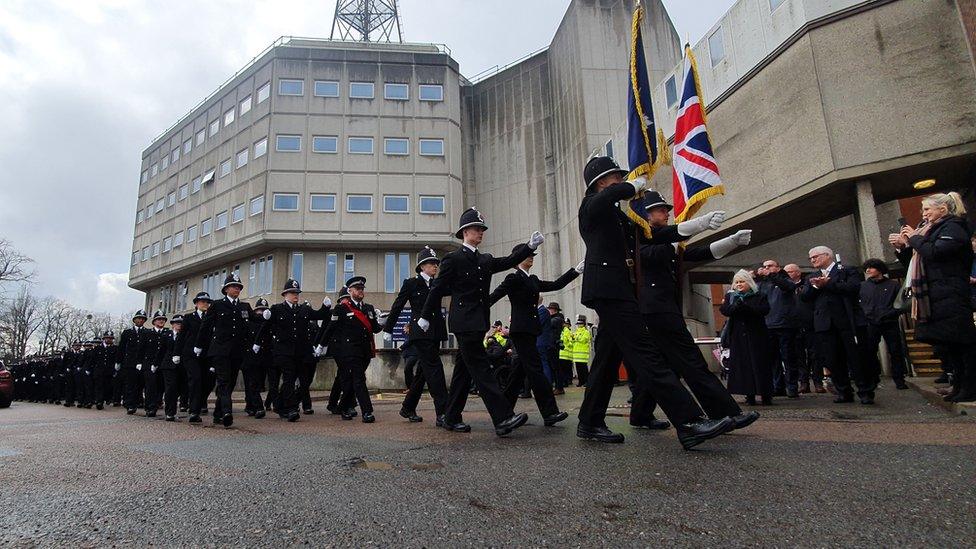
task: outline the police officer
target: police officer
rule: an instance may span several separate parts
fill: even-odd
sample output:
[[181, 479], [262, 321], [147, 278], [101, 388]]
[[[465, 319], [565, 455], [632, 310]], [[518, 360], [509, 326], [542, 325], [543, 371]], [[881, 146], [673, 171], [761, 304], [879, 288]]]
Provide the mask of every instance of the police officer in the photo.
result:
[[[705, 246], [689, 247], [679, 257], [679, 245], [675, 243], [660, 243], [661, 240], [685, 240], [708, 229], [714, 218], [714, 212], [674, 225], [667, 225], [672, 207], [654, 190], [645, 193], [645, 216], [652, 229], [653, 238], [642, 243], [640, 250], [641, 273], [642, 277], [639, 295], [641, 313], [651, 338], [664, 357], [668, 365], [686, 384], [711, 419], [719, 419], [728, 416], [735, 422], [735, 429], [746, 427], [760, 417], [756, 411], [745, 414], [713, 373], [708, 370], [708, 366], [688, 329], [681, 311], [678, 280], [679, 258], [687, 262], [695, 262], [720, 259], [738, 247], [749, 244], [751, 237], [751, 230], [743, 230]], [[652, 417], [656, 402], [648, 389], [638, 388], [631, 411], [630, 425], [641, 428], [661, 428], [661, 422]]]
[[204, 318], [212, 302], [210, 295], [206, 292], [199, 292], [193, 299], [194, 311], [183, 316], [182, 340], [179, 346], [180, 365], [184, 368], [187, 379], [189, 423], [201, 423], [200, 417], [202, 409], [206, 408], [207, 398], [212, 388], [208, 383], [212, 376], [209, 370], [209, 360], [204, 356], [197, 356], [193, 351]]
[[94, 368], [94, 350], [97, 342], [92, 340], [87, 340], [82, 343], [82, 351], [76, 364], [75, 373], [75, 383], [76, 387], [80, 388], [77, 407], [89, 409], [93, 407], [95, 398], [95, 387], [93, 378]]
[[[339, 415], [346, 411], [353, 416], [358, 415], [354, 408], [347, 410], [341, 408], [343, 383], [343, 371], [337, 367], [335, 376], [328, 400], [327, 409], [332, 415]], [[331, 319], [326, 319], [317, 333], [315, 340], [318, 344], [316, 348], [316, 354], [321, 357], [326, 356], [326, 349], [332, 345], [335, 337], [333, 332], [331, 340], [325, 340], [325, 334]], [[337, 294], [336, 303], [340, 305], [350, 300], [348, 289], [344, 285]]]
[[71, 344], [71, 349], [65, 353], [61, 365], [62, 365], [64, 394], [64, 407], [73, 407], [75, 399], [80, 396], [80, 387], [77, 386], [75, 373], [77, 364], [80, 360], [82, 345], [80, 341], [76, 341]]
[[114, 366], [117, 361], [117, 348], [114, 343], [114, 332], [107, 331], [102, 334], [102, 340], [95, 346], [93, 354], [93, 377], [95, 396], [95, 406], [98, 410], [102, 410], [106, 401], [111, 399], [113, 395], [112, 378], [115, 373]]
[[141, 372], [150, 337], [149, 330], [144, 325], [147, 319], [147, 314], [142, 309], [133, 314], [133, 327], [128, 328], [122, 332], [117, 356], [119, 361], [116, 365], [116, 370], [122, 373], [124, 377], [125, 392], [124, 403], [127, 412], [130, 416], [135, 413], [139, 404], [142, 381], [142, 376]]
[[145, 388], [145, 416], [150, 418], [155, 417], [161, 402], [159, 377], [163, 377], [161, 373], [157, 373], [164, 363], [172, 364], [171, 354], [167, 355], [172, 349], [172, 332], [164, 326], [169, 319], [163, 311], [158, 310], [154, 313], [152, 321], [153, 328], [149, 331], [145, 357], [141, 366]]
[[447, 386], [440, 355], [440, 344], [447, 339], [447, 331], [444, 316], [439, 308], [432, 312], [429, 329], [425, 331], [418, 327], [417, 322], [439, 269], [440, 261], [432, 248], [426, 246], [418, 255], [418, 261], [415, 267], [416, 277], [404, 280], [399, 293], [391, 307], [384, 331], [392, 336], [395, 325], [405, 305], [409, 304], [411, 318], [404, 330], [408, 338], [407, 342], [416, 354], [420, 371], [412, 379], [398, 415], [412, 422], [419, 422], [424, 419], [415, 412], [426, 383], [434, 403], [438, 426], [442, 426], [447, 403]]
[[[534, 263], [535, 251], [530, 256], [522, 260], [515, 272], [507, 275], [500, 285], [490, 294], [489, 300], [492, 305], [507, 294], [511, 305], [511, 316], [509, 336], [519, 357], [506, 390], [506, 396], [514, 407], [522, 382], [528, 382], [546, 426], [552, 426], [568, 417], [567, 412], [560, 412], [551, 389], [551, 383], [544, 374], [542, 361], [536, 340], [544, 330], [551, 330], [549, 323], [541, 325], [538, 313], [540, 293], [560, 290], [577, 278], [583, 269], [583, 262], [567, 271], [555, 281], [544, 281], [529, 273]], [[554, 376], [561, 376], [557, 363], [550, 363]], [[518, 253], [520, 245], [511, 250], [513, 254]], [[560, 318], [557, 323], [562, 326], [563, 322]]]
[[243, 368], [243, 373], [245, 388], [245, 412], [249, 416], [261, 419], [266, 415], [264, 403], [261, 397], [267, 371], [267, 366], [272, 360], [271, 352], [273, 339], [271, 331], [262, 329], [266, 321], [262, 313], [270, 308], [267, 300], [260, 298], [254, 304], [254, 314], [248, 324], [249, 335], [254, 341], [254, 347], [259, 350], [245, 353]]
[[728, 417], [716, 420], [705, 419], [701, 410], [667, 364], [645, 328], [634, 289], [633, 269], [635, 245], [630, 236], [635, 232], [627, 217], [619, 210], [619, 202], [630, 199], [646, 185], [646, 180], [639, 178], [633, 181], [624, 181], [625, 172], [611, 157], [594, 157], [584, 167], [585, 195], [580, 206], [578, 218], [580, 232], [586, 246], [582, 291], [582, 303], [596, 311], [600, 319], [600, 331], [596, 339], [596, 348], [588, 385], [580, 411], [577, 437], [611, 443], [623, 443], [623, 435], [610, 431], [606, 426], [605, 417], [621, 360], [625, 361], [635, 373], [640, 387], [649, 389], [676, 428], [679, 440], [685, 450], [731, 430], [735, 423]]
[[203, 319], [193, 352], [198, 356], [202, 356], [204, 348], [208, 348], [207, 355], [215, 371], [217, 399], [213, 419], [214, 424], [221, 423], [226, 429], [233, 425], [232, 395], [244, 356], [251, 343], [246, 325], [253, 314], [249, 304], [238, 299], [244, 286], [237, 273], [231, 273], [226, 278], [221, 290], [225, 297], [213, 303], [208, 313]]
[[[374, 335], [382, 330], [378, 313], [373, 306], [364, 302], [366, 277], [362, 276], [354, 276], [346, 281], [345, 286], [348, 290], [350, 299], [334, 308], [328, 325], [319, 344], [325, 346], [325, 342], [331, 342], [330, 349], [338, 367], [342, 371], [343, 395], [339, 406], [343, 411], [342, 416], [343, 420], [351, 420], [354, 416], [349, 409], [353, 406], [353, 399], [358, 402], [362, 412], [362, 422], [373, 423], [375, 419], [366, 383], [365, 373], [370, 361], [376, 355]], [[286, 382], [282, 387], [283, 392], [289, 389]]]
[[171, 329], [164, 331], [165, 335], [161, 336], [165, 343], [158, 365], [158, 373], [163, 379], [163, 396], [165, 421], [172, 422], [176, 421], [180, 391], [180, 374], [183, 369], [181, 365], [183, 350], [186, 342], [183, 333], [183, 316], [176, 314], [170, 320]]
[[505, 436], [528, 421], [525, 413], [515, 414], [512, 405], [502, 392], [497, 381], [492, 374], [484, 345], [484, 336], [490, 325], [489, 293], [492, 274], [513, 268], [530, 255], [545, 241], [543, 235], [537, 231], [531, 235], [528, 244], [519, 246], [509, 257], [497, 259], [488, 254], [478, 252], [478, 248], [488, 227], [481, 213], [474, 207], [462, 213], [455, 237], [463, 240], [463, 245], [457, 250], [445, 256], [441, 263], [440, 270], [426, 301], [420, 318], [417, 323], [420, 330], [429, 331], [436, 311], [440, 311], [442, 297], [452, 295], [449, 328], [457, 336], [459, 351], [450, 389], [444, 427], [454, 432], [470, 432], [470, 426], [462, 422], [462, 415], [472, 378], [488, 410], [498, 436]]

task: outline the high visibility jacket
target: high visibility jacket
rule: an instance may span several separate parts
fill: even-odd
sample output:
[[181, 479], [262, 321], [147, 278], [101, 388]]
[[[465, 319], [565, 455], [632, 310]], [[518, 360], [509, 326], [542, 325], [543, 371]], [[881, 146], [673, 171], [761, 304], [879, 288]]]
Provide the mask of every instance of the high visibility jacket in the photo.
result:
[[590, 347], [591, 335], [589, 329], [585, 326], [577, 326], [573, 331], [573, 361], [580, 363], [588, 363], [590, 358]]
[[569, 328], [564, 326], [560, 335], [560, 339], [562, 344], [558, 355], [560, 360], [573, 361], [573, 354], [575, 345], [572, 332]]
[[[496, 332], [493, 336], [496, 340], [502, 347], [506, 347], [508, 341], [506, 337], [499, 332]], [[488, 343], [488, 339], [486, 338], [483, 343], [487, 349]]]

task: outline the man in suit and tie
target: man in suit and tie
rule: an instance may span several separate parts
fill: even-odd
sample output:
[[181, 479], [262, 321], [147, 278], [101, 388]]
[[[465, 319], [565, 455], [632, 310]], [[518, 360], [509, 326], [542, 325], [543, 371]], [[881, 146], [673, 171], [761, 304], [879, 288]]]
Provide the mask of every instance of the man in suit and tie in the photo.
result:
[[489, 254], [479, 252], [478, 248], [488, 227], [481, 213], [475, 208], [470, 208], [462, 213], [455, 236], [464, 242], [459, 249], [445, 256], [441, 263], [440, 270], [426, 301], [417, 327], [427, 332], [432, 324], [435, 311], [440, 311], [441, 299], [447, 295], [451, 296], [449, 328], [457, 337], [459, 352], [450, 388], [444, 427], [453, 432], [469, 432], [471, 427], [462, 422], [462, 414], [472, 378], [490, 414], [497, 436], [505, 436], [528, 421], [526, 413], [515, 414], [511, 403], [505, 397], [491, 371], [484, 344], [484, 336], [490, 325], [490, 311], [489, 294], [492, 275], [514, 267], [530, 255], [545, 239], [538, 230], [532, 234], [527, 244], [516, 247], [516, 251], [507, 257], [497, 259]]
[[448, 394], [442, 363], [440, 357], [440, 344], [447, 339], [446, 322], [440, 309], [433, 311], [429, 329], [425, 331], [419, 328], [417, 324], [430, 291], [431, 285], [438, 273], [440, 262], [433, 249], [426, 245], [418, 255], [418, 262], [415, 268], [417, 276], [403, 281], [400, 292], [392, 305], [384, 330], [388, 334], [392, 335], [396, 322], [405, 306], [409, 305], [411, 318], [404, 330], [410, 344], [416, 352], [420, 371], [412, 380], [400, 411], [400, 416], [412, 422], [419, 422], [424, 419], [416, 413], [416, 408], [426, 383], [434, 403], [437, 426], [442, 426], [446, 410]]
[[[560, 412], [554, 397], [550, 382], [543, 371], [542, 359], [536, 338], [550, 329], [549, 321], [542, 325], [539, 316], [539, 305], [540, 293], [560, 290], [577, 278], [584, 268], [582, 262], [562, 275], [555, 281], [544, 281], [529, 273], [534, 263], [535, 251], [530, 256], [523, 260], [515, 271], [507, 276], [491, 294], [489, 300], [492, 305], [507, 294], [511, 305], [511, 320], [509, 334], [519, 358], [506, 388], [505, 395], [514, 406], [523, 383], [527, 380], [546, 426], [552, 426], [568, 417], [567, 412]], [[559, 375], [558, 365], [549, 363], [555, 377]], [[512, 254], [519, 250], [517, 245]]]
[[853, 402], [852, 377], [857, 386], [857, 392], [861, 403], [867, 405], [874, 404], [875, 382], [869, 376], [865, 376], [860, 364], [854, 319], [855, 301], [858, 297], [863, 276], [858, 269], [848, 269], [835, 262], [834, 252], [827, 246], [817, 246], [808, 251], [811, 264], [816, 270], [805, 279], [800, 295], [801, 300], [812, 304], [814, 327], [825, 367], [830, 371], [831, 379], [838, 392], [835, 403]]
[[204, 348], [217, 376], [217, 400], [212, 421], [216, 424], [221, 422], [226, 429], [233, 425], [232, 395], [245, 353], [251, 344], [248, 328], [248, 322], [253, 313], [249, 304], [238, 299], [244, 285], [237, 273], [231, 273], [226, 278], [222, 288], [224, 298], [213, 303], [208, 312], [203, 318], [193, 351], [196, 356], [202, 356]]

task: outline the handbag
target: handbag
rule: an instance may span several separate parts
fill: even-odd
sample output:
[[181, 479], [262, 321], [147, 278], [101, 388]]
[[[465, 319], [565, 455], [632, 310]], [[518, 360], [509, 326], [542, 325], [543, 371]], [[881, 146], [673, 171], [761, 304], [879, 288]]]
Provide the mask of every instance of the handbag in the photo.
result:
[[911, 274], [917, 258], [913, 255], [909, 263], [905, 278], [902, 283], [898, 293], [893, 302], [893, 308], [901, 313], [907, 313], [911, 311], [912, 305], [912, 299], [913, 295], [911, 285]]

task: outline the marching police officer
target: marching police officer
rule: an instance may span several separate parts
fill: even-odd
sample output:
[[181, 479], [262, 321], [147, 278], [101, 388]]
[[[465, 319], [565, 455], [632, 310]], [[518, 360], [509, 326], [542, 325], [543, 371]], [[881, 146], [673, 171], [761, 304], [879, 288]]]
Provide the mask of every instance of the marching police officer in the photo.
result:
[[180, 391], [180, 378], [183, 349], [185, 345], [185, 336], [183, 336], [183, 316], [176, 314], [170, 320], [171, 329], [163, 331], [164, 335], [160, 336], [165, 342], [159, 359], [158, 370], [163, 379], [163, 396], [165, 420], [169, 422], [176, 421]]
[[[362, 276], [354, 276], [345, 282], [350, 298], [334, 308], [328, 325], [323, 334], [319, 344], [324, 346], [328, 345], [339, 369], [342, 373], [343, 395], [339, 406], [343, 411], [342, 416], [343, 420], [351, 420], [354, 416], [350, 410], [354, 405], [354, 399], [358, 402], [362, 412], [362, 422], [373, 423], [375, 419], [366, 383], [365, 373], [369, 363], [376, 353], [374, 335], [383, 329], [378, 319], [378, 313], [372, 305], [364, 302], [366, 277]], [[289, 388], [283, 386], [283, 392]]]
[[76, 341], [71, 344], [71, 349], [66, 352], [61, 363], [63, 375], [64, 399], [64, 407], [73, 407], [75, 399], [80, 397], [80, 388], [77, 384], [75, 375], [77, 366], [80, 359], [82, 345], [80, 341]]
[[[338, 415], [348, 411], [353, 417], [358, 414], [353, 407], [348, 410], [340, 407], [343, 402], [343, 371], [337, 367], [333, 384], [330, 391], [327, 407], [331, 414]], [[325, 333], [330, 322], [328, 318], [320, 328], [316, 336], [315, 341], [319, 343], [316, 348], [316, 354], [321, 357], [326, 356], [326, 348], [332, 346], [336, 335], [333, 332], [330, 340], [325, 338]], [[336, 303], [340, 305], [350, 300], [348, 289], [344, 286], [337, 292]]]
[[[524, 382], [528, 382], [546, 426], [552, 426], [568, 417], [568, 413], [559, 411], [550, 382], [543, 371], [542, 360], [536, 342], [543, 330], [550, 330], [549, 322], [544, 326], [540, 325], [539, 313], [540, 293], [560, 290], [577, 278], [583, 269], [583, 262], [567, 271], [555, 281], [544, 281], [529, 273], [534, 263], [535, 251], [519, 264], [515, 272], [507, 275], [500, 285], [489, 295], [491, 305], [507, 295], [511, 305], [511, 316], [509, 334], [519, 358], [505, 392], [508, 399], [514, 406]], [[561, 374], [556, 363], [550, 363], [554, 377]], [[519, 245], [511, 253], [517, 253]]]
[[149, 330], [143, 326], [147, 319], [147, 314], [142, 309], [133, 314], [133, 327], [128, 328], [122, 332], [117, 356], [119, 361], [116, 365], [116, 371], [123, 373], [125, 389], [124, 403], [128, 415], [134, 414], [139, 404], [142, 381], [141, 369], [150, 338]]
[[434, 403], [435, 413], [437, 417], [437, 426], [442, 426], [448, 398], [446, 381], [440, 356], [440, 343], [447, 340], [447, 331], [444, 316], [440, 309], [433, 310], [429, 330], [421, 330], [417, 324], [434, 280], [438, 273], [440, 262], [435, 253], [428, 245], [418, 255], [418, 262], [415, 267], [416, 277], [404, 280], [399, 293], [391, 307], [384, 330], [388, 334], [392, 335], [397, 320], [405, 305], [409, 304], [411, 317], [405, 329], [409, 344], [416, 350], [420, 372], [413, 379], [401, 407], [400, 416], [412, 422], [419, 422], [424, 419], [415, 413], [426, 382]]
[[106, 401], [112, 399], [113, 395], [112, 378], [115, 373], [114, 366], [117, 361], [117, 348], [114, 343], [114, 332], [107, 331], [102, 334], [102, 341], [97, 344], [93, 352], [93, 377], [95, 396], [95, 406], [98, 410], [102, 410]]
[[161, 403], [159, 378], [162, 374], [156, 374], [164, 363], [172, 364], [171, 355], [167, 356], [172, 347], [171, 338], [171, 331], [164, 327], [168, 319], [164, 311], [158, 310], [154, 313], [152, 321], [153, 327], [150, 331], [146, 348], [146, 353], [141, 366], [145, 388], [145, 417], [155, 417]]
[[94, 368], [94, 350], [97, 342], [92, 340], [85, 340], [82, 345], [82, 351], [76, 364], [75, 373], [75, 386], [80, 389], [78, 399], [77, 407], [82, 408], [92, 408], [95, 398], [94, 389], [95, 387], [93, 378]]
[[436, 311], [440, 311], [442, 297], [452, 295], [448, 329], [457, 336], [459, 351], [450, 389], [444, 427], [454, 432], [470, 432], [470, 426], [462, 422], [462, 414], [470, 386], [473, 379], [493, 421], [497, 436], [505, 436], [528, 421], [525, 413], [515, 414], [511, 402], [505, 397], [491, 371], [484, 345], [484, 336], [490, 325], [489, 291], [492, 275], [514, 267], [530, 255], [545, 239], [538, 230], [531, 235], [528, 244], [519, 246], [509, 257], [495, 259], [491, 254], [479, 253], [478, 248], [488, 227], [481, 213], [474, 207], [462, 213], [455, 237], [463, 240], [462, 247], [444, 257], [417, 324], [421, 330], [429, 331]]
[[225, 297], [213, 303], [208, 312], [203, 319], [194, 349], [196, 355], [201, 356], [205, 348], [216, 374], [217, 403], [215, 407], [213, 423], [222, 423], [228, 429], [233, 423], [232, 394], [244, 356], [250, 343], [247, 324], [253, 313], [249, 304], [238, 299], [244, 286], [237, 273], [231, 273], [226, 278], [221, 290]]
[[208, 360], [205, 356], [197, 356], [193, 351], [204, 318], [212, 302], [210, 295], [206, 292], [200, 291], [193, 299], [194, 311], [183, 316], [182, 340], [178, 344], [179, 356], [179, 362], [184, 369], [187, 377], [188, 407], [189, 418], [188, 423], [201, 423], [200, 413], [206, 406], [206, 401], [211, 389], [207, 381], [211, 377]]
[[648, 334], [641, 315], [635, 293], [633, 272], [635, 247], [630, 237], [634, 232], [628, 218], [619, 209], [619, 202], [630, 199], [646, 185], [646, 180], [624, 181], [625, 172], [611, 157], [594, 157], [584, 167], [585, 195], [580, 206], [578, 220], [580, 232], [586, 246], [582, 291], [582, 304], [597, 311], [600, 319], [600, 330], [596, 339], [595, 354], [583, 403], [580, 409], [577, 435], [581, 438], [614, 443], [623, 442], [623, 436], [607, 429], [605, 415], [617, 376], [617, 370], [622, 358], [636, 374], [639, 387], [649, 389], [676, 428], [681, 445], [686, 449], [731, 430], [735, 424], [731, 418], [708, 420], [674, 373], [667, 366], [663, 356]]
[[245, 353], [243, 368], [243, 373], [245, 388], [245, 411], [247, 415], [261, 420], [266, 415], [264, 402], [261, 397], [268, 365], [273, 359], [271, 352], [273, 340], [271, 332], [262, 328], [266, 323], [263, 314], [270, 306], [267, 300], [260, 298], [254, 304], [254, 314], [248, 323], [249, 334], [254, 342], [255, 351]]

